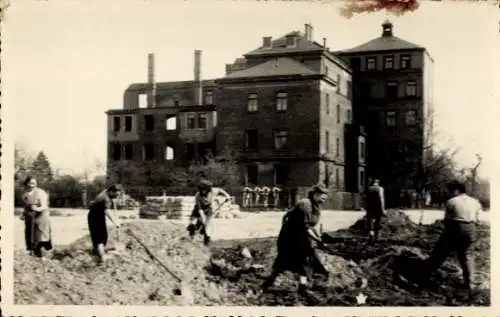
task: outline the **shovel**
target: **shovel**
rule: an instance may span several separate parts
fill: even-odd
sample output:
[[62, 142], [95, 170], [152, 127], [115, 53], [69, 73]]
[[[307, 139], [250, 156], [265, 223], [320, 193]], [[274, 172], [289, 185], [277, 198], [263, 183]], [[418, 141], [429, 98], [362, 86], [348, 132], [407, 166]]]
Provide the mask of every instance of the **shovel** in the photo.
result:
[[151, 251], [149, 247], [142, 242], [129, 228], [126, 232], [139, 243], [145, 250], [151, 258], [152, 258], [164, 269], [178, 282], [178, 286], [173, 291], [175, 295], [182, 296], [185, 300], [190, 300], [194, 298], [193, 293], [189, 287], [182, 279], [182, 278], [175, 273], [162, 261]]

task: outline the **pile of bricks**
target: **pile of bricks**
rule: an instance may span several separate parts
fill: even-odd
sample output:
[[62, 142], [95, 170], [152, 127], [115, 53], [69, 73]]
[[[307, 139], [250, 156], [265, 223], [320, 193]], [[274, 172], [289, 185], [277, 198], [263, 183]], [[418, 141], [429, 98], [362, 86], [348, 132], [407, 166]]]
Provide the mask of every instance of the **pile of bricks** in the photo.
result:
[[[184, 219], [189, 218], [194, 207], [195, 201], [194, 196], [151, 196], [146, 198], [146, 202], [140, 208], [139, 214], [141, 218], [154, 219]], [[232, 203], [227, 203], [219, 208], [217, 218], [236, 218], [240, 211], [240, 206], [236, 204]], [[214, 208], [217, 209], [219, 201], [214, 204]]]

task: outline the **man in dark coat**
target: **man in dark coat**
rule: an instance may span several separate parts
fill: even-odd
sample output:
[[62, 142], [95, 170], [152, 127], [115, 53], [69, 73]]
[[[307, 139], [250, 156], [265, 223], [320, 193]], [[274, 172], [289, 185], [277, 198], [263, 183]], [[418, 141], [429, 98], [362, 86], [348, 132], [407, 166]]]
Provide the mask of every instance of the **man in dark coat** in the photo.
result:
[[277, 241], [277, 249], [278, 253], [273, 266], [271, 276], [266, 280], [262, 286], [263, 290], [265, 291], [274, 284], [275, 279], [282, 273], [286, 271], [296, 273], [300, 276], [299, 287], [299, 292], [303, 291], [307, 288], [308, 280], [312, 280], [312, 273], [329, 274], [320, 263], [314, 247], [316, 243], [322, 243], [320, 234], [315, 228], [320, 220], [320, 205], [325, 202], [328, 197], [328, 191], [323, 185], [316, 185], [310, 191], [307, 198], [299, 200], [295, 206], [290, 210], [286, 214], [283, 218], [282, 226]]
[[381, 226], [381, 220], [385, 212], [385, 206], [384, 189], [380, 185], [379, 179], [374, 179], [371, 186], [369, 186], [366, 196], [366, 213], [367, 227], [370, 239], [370, 240], [374, 240], [378, 239], [379, 233]]

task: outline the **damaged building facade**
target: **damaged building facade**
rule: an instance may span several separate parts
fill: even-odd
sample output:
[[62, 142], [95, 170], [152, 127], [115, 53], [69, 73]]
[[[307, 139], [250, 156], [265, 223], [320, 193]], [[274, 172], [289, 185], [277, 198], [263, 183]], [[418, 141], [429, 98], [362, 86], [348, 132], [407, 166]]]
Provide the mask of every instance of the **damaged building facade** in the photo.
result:
[[211, 153], [216, 154], [228, 149], [237, 155], [242, 178], [242, 186], [278, 186], [282, 188], [295, 188], [301, 196], [309, 186], [319, 182], [326, 184], [335, 191], [334, 208], [356, 208], [370, 176], [381, 177], [384, 183], [391, 183], [391, 179], [385, 178], [383, 163], [398, 158], [382, 156], [391, 153], [391, 148], [407, 144], [415, 162], [423, 158], [423, 130], [407, 128], [422, 125], [430, 99], [424, 78], [429, 74], [428, 61], [432, 61], [425, 49], [395, 37], [392, 33], [392, 24], [384, 22], [382, 36], [350, 50], [335, 52], [328, 48], [325, 38], [321, 44], [313, 40], [313, 26], [306, 24], [304, 32], [294, 31], [275, 39], [263, 36], [261, 45], [226, 66], [225, 77], [202, 81], [201, 74], [201, 51], [194, 51], [194, 81], [156, 83], [154, 71], [154, 54], [149, 55], [148, 82], [132, 84], [125, 90], [123, 109], [108, 110], [108, 165], [130, 162], [146, 167], [144, 174], [146, 179], [152, 171], [174, 165], [188, 165], [192, 160]]

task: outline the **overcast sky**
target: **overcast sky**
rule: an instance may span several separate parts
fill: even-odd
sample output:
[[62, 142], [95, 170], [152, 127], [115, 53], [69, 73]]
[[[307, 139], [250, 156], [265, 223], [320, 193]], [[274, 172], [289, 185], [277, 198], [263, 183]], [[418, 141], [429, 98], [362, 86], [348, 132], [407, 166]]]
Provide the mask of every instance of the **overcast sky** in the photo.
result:
[[147, 53], [156, 53], [157, 81], [188, 80], [193, 79], [193, 50], [202, 49], [202, 75], [204, 79], [224, 76], [225, 64], [260, 45], [263, 36], [279, 37], [292, 30], [303, 30], [305, 22], [313, 23], [315, 40], [321, 43], [323, 37], [327, 37], [327, 45], [334, 50], [349, 48], [381, 35], [381, 23], [389, 16], [394, 25], [395, 35], [411, 42], [427, 47], [435, 61], [435, 104], [439, 129], [444, 136], [463, 149], [459, 157], [464, 164], [474, 165], [474, 152], [485, 156], [482, 174], [487, 176], [493, 167], [495, 149], [490, 145], [492, 131], [489, 127], [497, 113], [493, 111], [494, 103], [495, 72], [500, 66], [498, 22], [498, 9], [491, 5], [453, 2], [434, 3], [424, 2], [417, 12], [398, 17], [381, 13], [360, 15], [348, 20], [338, 14], [339, 3], [315, 3], [244, 1], [55, 1], [14, 1], [7, 12], [2, 41], [2, 104], [10, 108], [16, 119], [12, 136], [33, 151], [44, 150], [55, 168], [69, 168], [80, 171], [97, 159], [106, 161], [106, 109], [121, 109], [124, 89], [131, 83], [147, 81]]

